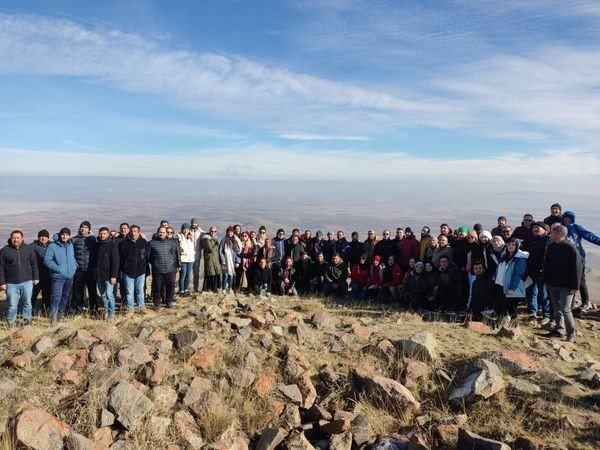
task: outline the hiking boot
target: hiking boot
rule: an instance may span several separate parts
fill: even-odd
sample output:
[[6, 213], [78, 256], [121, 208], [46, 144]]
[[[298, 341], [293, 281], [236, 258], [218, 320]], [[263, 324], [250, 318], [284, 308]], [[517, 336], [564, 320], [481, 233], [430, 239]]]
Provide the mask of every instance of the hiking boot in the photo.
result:
[[573, 343], [577, 342], [576, 341], [575, 337], [575, 333], [571, 333], [573, 334], [568, 335], [566, 339], [566, 342]]

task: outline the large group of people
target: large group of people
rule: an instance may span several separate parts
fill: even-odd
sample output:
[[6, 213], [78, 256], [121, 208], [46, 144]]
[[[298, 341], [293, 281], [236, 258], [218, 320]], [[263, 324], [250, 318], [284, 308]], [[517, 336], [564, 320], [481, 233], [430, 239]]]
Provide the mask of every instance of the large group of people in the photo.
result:
[[164, 219], [153, 234], [145, 236], [137, 225], [121, 224], [118, 231], [101, 226], [95, 236], [89, 221], [83, 220], [76, 235], [64, 226], [51, 240], [48, 230], [39, 231], [37, 240], [28, 246], [21, 231], [13, 231], [6, 246], [0, 250], [0, 289], [6, 290], [8, 305], [7, 321], [14, 327], [19, 312], [25, 324], [30, 323], [37, 299], [41, 295], [40, 310], [48, 315], [53, 323], [71, 314], [93, 313], [109, 319], [116, 314], [116, 299], [120, 298], [128, 317], [146, 310], [146, 277], [151, 276], [151, 298], [155, 309], [172, 307], [177, 298], [204, 291], [245, 294], [295, 296], [318, 295], [395, 302], [409, 308], [431, 311], [454, 311], [480, 318], [487, 315], [515, 319], [519, 304], [526, 305], [530, 317], [551, 328], [550, 334], [575, 341], [575, 327], [572, 311], [574, 295], [580, 292], [582, 313], [591, 307], [585, 277], [585, 256], [582, 239], [600, 246], [600, 237], [575, 222], [575, 215], [554, 204], [545, 220], [535, 221], [531, 214], [525, 214], [521, 224], [513, 229], [502, 215], [490, 232], [478, 224], [452, 229], [444, 222], [434, 234], [429, 226], [423, 226], [418, 237], [410, 227], [396, 227], [394, 238], [387, 228], [379, 238], [373, 229], [363, 241], [355, 230], [348, 240], [340, 229], [337, 233], [294, 229], [289, 236], [282, 228], [271, 237], [263, 225], [256, 231], [242, 229], [241, 225], [230, 225], [220, 239], [216, 226], [202, 231], [197, 218], [183, 224], [178, 232]]

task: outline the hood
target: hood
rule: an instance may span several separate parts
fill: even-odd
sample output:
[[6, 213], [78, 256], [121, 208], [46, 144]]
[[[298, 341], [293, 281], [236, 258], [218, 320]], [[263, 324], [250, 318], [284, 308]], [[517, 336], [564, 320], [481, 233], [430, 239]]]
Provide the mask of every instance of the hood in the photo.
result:
[[514, 256], [515, 258], [519, 258], [528, 259], [529, 255], [529, 252], [521, 250], [518, 250]]
[[63, 246], [66, 244], [68, 245], [70, 242], [71, 244], [71, 238], [65, 243], [61, 242], [60, 237], [61, 236], [57, 233], [55, 233], [52, 238], [54, 243], [58, 244], [58, 245]]
[[569, 211], [565, 211], [562, 216], [563, 218], [568, 217], [572, 220], [572, 223], [575, 223], [576, 221], [576, 216], [574, 212]]

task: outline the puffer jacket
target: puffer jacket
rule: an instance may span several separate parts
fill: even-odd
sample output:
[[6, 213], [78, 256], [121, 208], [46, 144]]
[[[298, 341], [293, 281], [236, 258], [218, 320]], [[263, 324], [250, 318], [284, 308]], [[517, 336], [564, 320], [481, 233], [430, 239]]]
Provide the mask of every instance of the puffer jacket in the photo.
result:
[[80, 233], [72, 238], [72, 243], [74, 251], [75, 258], [78, 266], [77, 270], [82, 271], [86, 271], [90, 270], [89, 265], [92, 253], [96, 242], [96, 238], [91, 234], [84, 236], [80, 234]]
[[52, 279], [72, 279], [78, 267], [73, 248], [72, 240], [70, 239], [65, 243], [61, 242], [58, 233], [53, 236], [54, 241], [47, 248], [44, 258], [44, 264], [49, 270]]
[[32, 247], [23, 243], [18, 249], [12, 246], [9, 241], [9, 244], [0, 250], [0, 285], [9, 284], [19, 284], [28, 281], [35, 280], [39, 280], [39, 274], [36, 254]]
[[[497, 270], [499, 274], [503, 270], [502, 285], [505, 296], [511, 298], [523, 298], [526, 296], [525, 291], [525, 285], [524, 281], [527, 276], [526, 273], [527, 260], [530, 255], [526, 252], [520, 250], [509, 260], [505, 260], [500, 263]], [[512, 295], [507, 293], [512, 290]]]
[[180, 265], [179, 253], [177, 241], [173, 239], [165, 239], [153, 238], [149, 245], [149, 261], [152, 266], [152, 272], [162, 274], [175, 272]]

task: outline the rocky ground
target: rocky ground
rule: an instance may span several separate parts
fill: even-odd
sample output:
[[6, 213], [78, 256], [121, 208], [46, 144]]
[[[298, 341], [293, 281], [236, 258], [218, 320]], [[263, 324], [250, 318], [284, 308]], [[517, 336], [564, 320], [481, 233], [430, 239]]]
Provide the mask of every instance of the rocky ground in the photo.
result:
[[254, 298], [204, 294], [180, 301], [175, 309], [109, 322], [79, 318], [51, 327], [45, 318], [36, 318], [33, 327], [0, 330], [0, 448], [66, 449], [229, 449], [346, 450], [364, 448], [387, 450], [447, 448], [470, 449], [597, 449], [600, 436], [600, 323], [594, 315], [576, 322], [580, 333], [576, 344], [543, 338], [544, 331], [529, 322], [495, 332], [483, 323], [424, 322], [418, 314], [400, 311], [389, 305], [336, 303], [315, 299]]

